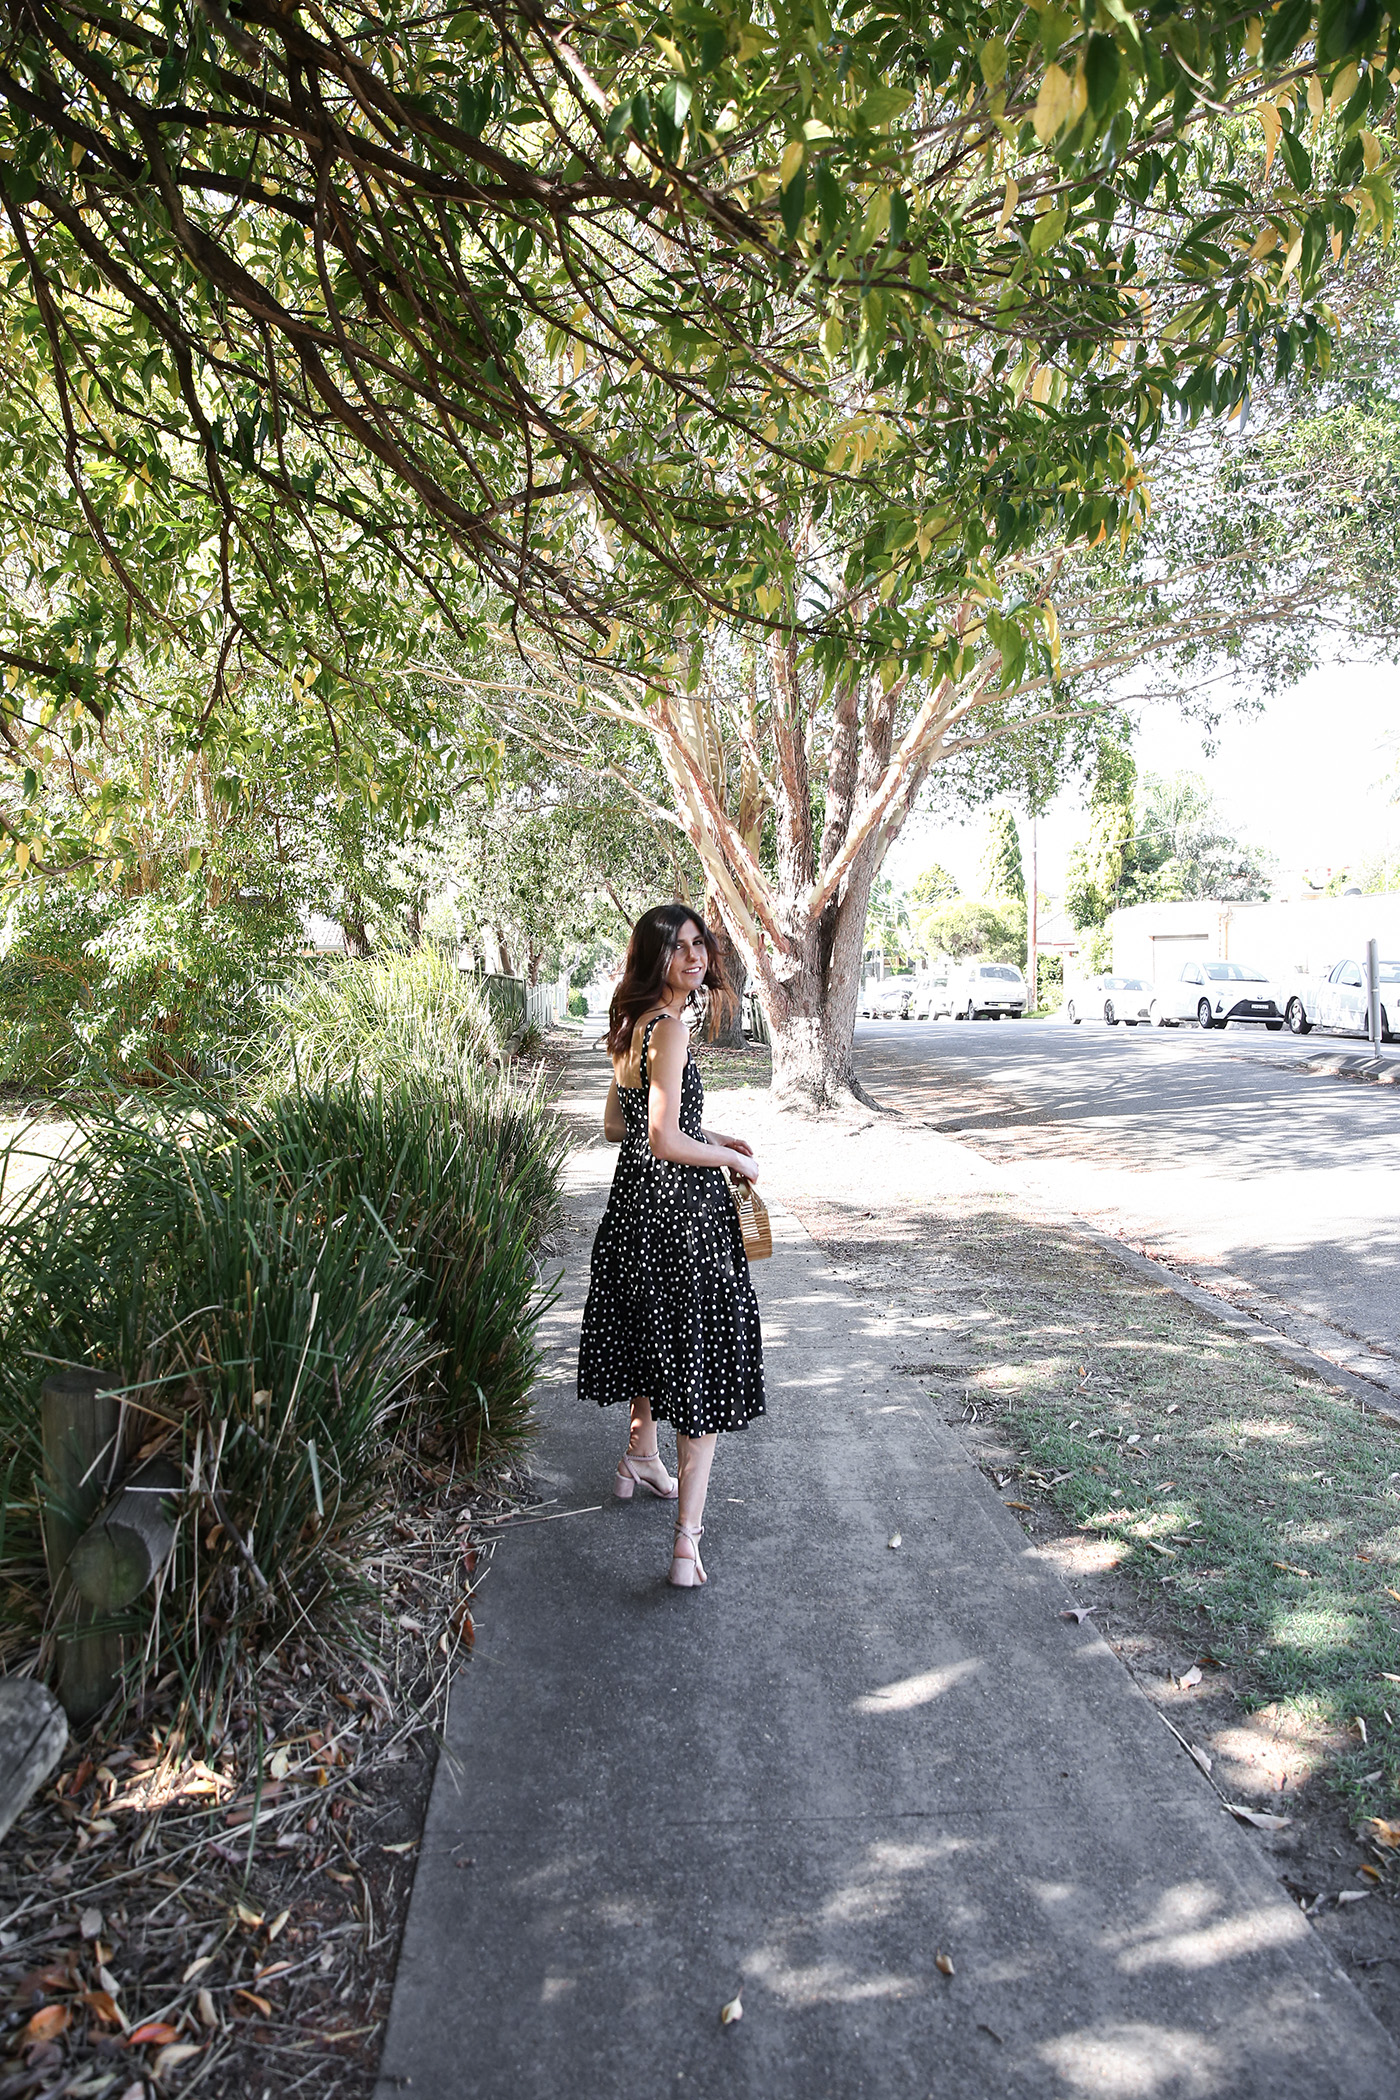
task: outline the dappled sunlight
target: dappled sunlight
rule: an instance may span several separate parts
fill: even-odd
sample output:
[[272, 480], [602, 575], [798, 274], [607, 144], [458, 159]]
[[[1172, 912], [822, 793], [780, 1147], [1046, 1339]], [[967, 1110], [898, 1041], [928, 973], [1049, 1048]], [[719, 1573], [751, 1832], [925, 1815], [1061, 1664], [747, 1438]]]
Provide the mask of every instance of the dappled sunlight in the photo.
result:
[[1323, 1602], [1313, 1604], [1301, 1604], [1276, 1611], [1273, 1616], [1271, 1638], [1275, 1645], [1313, 1653], [1326, 1648], [1347, 1649], [1364, 1639], [1367, 1631], [1366, 1623], [1360, 1614]]
[[811, 1915], [784, 1921], [779, 1931], [742, 1960], [744, 1978], [764, 1987], [785, 2006], [795, 2009], [902, 1997], [929, 1989], [929, 1973], [918, 1975], [877, 1966], [864, 1972], [854, 1961], [819, 1955], [804, 1959], [788, 1943], [808, 1936], [815, 1926], [835, 1929], [876, 1925], [894, 1915], [908, 1895], [911, 1876], [926, 1877], [930, 1871], [976, 1849], [969, 1841], [944, 1837], [936, 1842], [902, 1843], [886, 1840], [871, 1843], [846, 1878]]
[[961, 1682], [981, 1672], [985, 1666], [980, 1658], [967, 1658], [956, 1662], [912, 1675], [857, 1698], [853, 1703], [852, 1710], [864, 1714], [885, 1714], [910, 1711], [927, 1705]]
[[1107, 1572], [1119, 1566], [1125, 1557], [1125, 1548], [1111, 1537], [1079, 1534], [1039, 1541], [1033, 1550], [1038, 1557], [1049, 1560], [1066, 1576], [1081, 1578]]
[[1036, 2054], [1059, 2075], [1068, 2094], [1094, 2095], [1094, 2100], [1175, 2100], [1218, 2100], [1228, 2089], [1223, 2077], [1227, 2063], [1222, 2051], [1199, 2035], [1151, 2022], [1102, 2022], [1079, 2032], [1060, 2036], [1039, 2045]]
[[1291, 1907], [1276, 1902], [1222, 1916], [1220, 1895], [1202, 1882], [1181, 1883], [1161, 1898], [1149, 1920], [1127, 1932], [1106, 1934], [1106, 1945], [1115, 1951], [1116, 1966], [1130, 1976], [1165, 1967], [1191, 1971], [1212, 1967], [1224, 1961], [1256, 1956], [1261, 1948], [1302, 1943], [1309, 1933], [1305, 1919]]

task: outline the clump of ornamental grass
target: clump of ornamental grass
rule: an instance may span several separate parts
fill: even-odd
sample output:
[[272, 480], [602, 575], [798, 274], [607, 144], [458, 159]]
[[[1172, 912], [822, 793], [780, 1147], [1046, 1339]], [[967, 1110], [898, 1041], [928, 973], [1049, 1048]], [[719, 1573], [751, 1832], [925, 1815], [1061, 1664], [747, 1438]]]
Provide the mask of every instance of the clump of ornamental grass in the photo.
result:
[[8, 1589], [9, 1661], [34, 1641], [48, 1608], [42, 1558], [38, 1388], [54, 1365], [100, 1368], [123, 1395], [123, 1441], [129, 1457], [163, 1455], [179, 1466], [177, 1547], [157, 1592], [134, 1606], [124, 1626], [140, 1678], [177, 1671], [207, 1717], [234, 1655], [320, 1621], [358, 1588], [373, 1511], [383, 1506], [407, 1450], [426, 1441], [474, 1467], [497, 1459], [527, 1434], [541, 1293], [535, 1247], [556, 1202], [563, 1133], [539, 1093], [484, 1073], [460, 1082], [441, 1071], [368, 1084], [288, 1085], [242, 1107], [188, 1095], [163, 1107], [112, 1099], [85, 1109], [74, 1145], [0, 1212], [0, 1317], [8, 1342], [0, 1366], [0, 1584]]
[[478, 1075], [504, 1059], [508, 1047], [506, 1026], [486, 991], [436, 948], [424, 947], [371, 960], [340, 959], [308, 968], [271, 996], [268, 1011], [268, 1031], [256, 1064], [263, 1082], [279, 1085], [293, 1079], [309, 1086], [396, 1084], [409, 1076], [438, 1075], [457, 1085], [468, 1071]]

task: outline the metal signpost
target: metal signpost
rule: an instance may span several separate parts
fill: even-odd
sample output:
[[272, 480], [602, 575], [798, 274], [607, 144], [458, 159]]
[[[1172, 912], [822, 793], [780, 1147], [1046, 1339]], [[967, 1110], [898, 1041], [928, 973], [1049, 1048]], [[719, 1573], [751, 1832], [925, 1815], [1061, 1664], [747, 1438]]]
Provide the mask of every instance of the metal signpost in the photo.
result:
[[1373, 1057], [1379, 1059], [1381, 1043], [1381, 1013], [1378, 941], [1372, 938], [1367, 944], [1367, 979], [1369, 1032]]

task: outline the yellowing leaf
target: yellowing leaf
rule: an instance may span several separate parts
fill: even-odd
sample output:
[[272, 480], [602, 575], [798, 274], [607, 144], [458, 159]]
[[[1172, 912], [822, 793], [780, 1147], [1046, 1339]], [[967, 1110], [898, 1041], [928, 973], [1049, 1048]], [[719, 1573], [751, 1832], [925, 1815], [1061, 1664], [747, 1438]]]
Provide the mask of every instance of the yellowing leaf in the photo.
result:
[[743, 2018], [743, 2010], [741, 1996], [737, 1995], [721, 2008], [720, 2017], [722, 2025], [727, 2027]]
[[1364, 1826], [1369, 1832], [1373, 1842], [1382, 1847], [1390, 1849], [1400, 1849], [1400, 1822], [1389, 1821], [1379, 1818], [1368, 1819]]
[[979, 57], [980, 68], [984, 79], [988, 86], [995, 86], [1001, 82], [1007, 70], [1007, 46], [1003, 36], [997, 35], [989, 39], [982, 47]]
[[1251, 57], [1258, 57], [1262, 49], [1262, 21], [1258, 16], [1249, 17], [1246, 30], [1245, 47], [1247, 55]]
[[935, 1957], [935, 1966], [943, 1976], [950, 1978], [955, 1974], [955, 1966], [950, 1956], [945, 1952], [939, 1951]]
[[779, 173], [781, 190], [786, 190], [800, 171], [804, 163], [806, 149], [804, 139], [797, 138], [789, 141], [782, 155]]
[[1073, 85], [1068, 75], [1056, 64], [1052, 63], [1047, 69], [1039, 91], [1033, 115], [1035, 134], [1042, 144], [1048, 143], [1060, 130], [1070, 112], [1074, 97]]
[[1270, 224], [1263, 228], [1249, 251], [1249, 260], [1259, 260], [1266, 256], [1277, 246], [1279, 237], [1276, 229]]
[[1259, 121], [1265, 137], [1265, 161], [1264, 174], [1266, 182], [1269, 176], [1282, 128], [1282, 120], [1279, 110], [1273, 103], [1265, 102], [1257, 106], [1254, 113]]
[[1358, 66], [1354, 63], [1350, 63], [1343, 68], [1334, 81], [1330, 97], [1330, 107], [1335, 111], [1348, 101], [1358, 85], [1359, 77]]
[[1374, 133], [1369, 128], [1363, 128], [1360, 133], [1365, 171], [1369, 173], [1375, 169], [1381, 158], [1381, 149], [1380, 144]]
[[1309, 76], [1307, 87], [1307, 101], [1310, 114], [1315, 118], [1320, 118], [1326, 105], [1321, 81], [1318, 74], [1314, 73]]
[[1020, 198], [1019, 186], [1014, 179], [1008, 179], [1002, 206], [996, 229], [998, 237], [1002, 234], [1017, 209]]

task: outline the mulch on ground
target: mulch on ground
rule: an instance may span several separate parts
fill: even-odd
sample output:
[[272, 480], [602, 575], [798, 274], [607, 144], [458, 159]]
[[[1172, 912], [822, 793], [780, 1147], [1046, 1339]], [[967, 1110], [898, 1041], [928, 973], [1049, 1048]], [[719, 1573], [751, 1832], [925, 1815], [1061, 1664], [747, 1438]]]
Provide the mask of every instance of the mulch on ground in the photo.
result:
[[364, 2100], [372, 2091], [416, 1854], [452, 1673], [472, 1647], [493, 1534], [529, 1492], [511, 1472], [466, 1485], [449, 1462], [421, 1464], [414, 1493], [388, 1510], [365, 1546], [366, 1599], [329, 1644], [310, 1636], [255, 1664], [220, 1742], [200, 1745], [177, 1723], [174, 1685], [157, 1687], [144, 1712], [72, 1743], [60, 1771], [23, 1814], [0, 1849], [0, 2004], [5, 2008], [0, 2100], [109, 2095], [118, 2100], [200, 2092], [214, 2100]]

